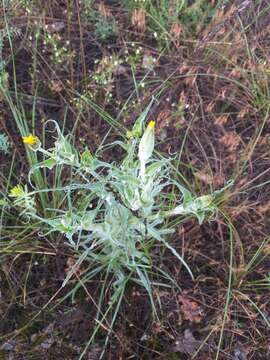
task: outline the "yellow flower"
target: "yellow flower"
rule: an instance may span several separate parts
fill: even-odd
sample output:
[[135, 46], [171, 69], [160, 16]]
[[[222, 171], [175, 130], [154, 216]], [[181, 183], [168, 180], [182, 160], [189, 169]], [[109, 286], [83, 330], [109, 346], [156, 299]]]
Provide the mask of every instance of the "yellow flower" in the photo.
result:
[[148, 127], [152, 129], [153, 128], [155, 127], [155, 121], [151, 120], [148, 125]]
[[25, 192], [22, 186], [21, 185], [17, 185], [15, 186], [11, 189], [9, 196], [10, 195], [12, 197], [17, 197], [24, 196], [25, 194]]
[[36, 145], [40, 142], [39, 141], [38, 137], [31, 134], [27, 135], [29, 136], [22, 137], [24, 144], [26, 144], [32, 146]]

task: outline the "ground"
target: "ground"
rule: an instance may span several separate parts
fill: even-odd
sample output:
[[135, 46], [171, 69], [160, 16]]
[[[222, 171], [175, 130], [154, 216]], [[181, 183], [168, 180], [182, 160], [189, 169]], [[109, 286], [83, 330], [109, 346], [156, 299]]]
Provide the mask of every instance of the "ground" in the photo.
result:
[[[5, 0], [1, 6], [0, 31], [1, 88], [0, 93], [1, 166], [0, 183], [1, 236], [0, 251], [0, 359], [78, 359], [85, 349], [84, 359], [98, 359], [104, 349], [103, 359], [198, 359], [267, 360], [270, 356], [269, 258], [270, 168], [270, 86], [269, 2], [265, 0], [249, 1], [148, 1], [34, 0]], [[184, 258], [194, 273], [194, 281], [170, 252], [159, 246], [153, 246], [153, 264], [170, 274], [180, 288], [154, 286], [154, 298], [158, 311], [157, 317], [152, 314], [147, 291], [133, 284], [127, 288], [115, 323], [105, 348], [108, 326], [102, 324], [94, 342], [85, 348], [96, 324], [96, 306], [102, 281], [99, 276], [84, 284], [73, 299], [67, 295], [78, 282], [88, 265], [83, 263], [64, 288], [62, 284], [74, 261], [74, 255], [62, 234], [46, 235], [40, 229], [20, 217], [17, 209], [12, 206], [8, 194], [12, 185], [25, 181], [30, 167], [21, 138], [25, 125], [48, 144], [52, 144], [52, 134], [43, 132], [47, 119], [55, 119], [67, 135], [72, 133], [77, 149], [82, 150], [87, 146], [93, 153], [106, 137], [110, 141], [125, 135], [138, 117], [151, 102], [151, 107], [146, 120], [156, 120], [156, 136], [159, 153], [166, 157], [175, 157], [178, 169], [185, 177], [192, 193], [199, 195], [213, 192], [229, 184], [215, 217], [201, 225], [193, 218], [176, 225], [177, 230], [169, 241]], [[116, 161], [122, 153], [110, 152], [105, 160]], [[105, 295], [104, 310], [110, 298], [112, 289], [108, 288]], [[153, 282], [161, 280], [153, 273]]]

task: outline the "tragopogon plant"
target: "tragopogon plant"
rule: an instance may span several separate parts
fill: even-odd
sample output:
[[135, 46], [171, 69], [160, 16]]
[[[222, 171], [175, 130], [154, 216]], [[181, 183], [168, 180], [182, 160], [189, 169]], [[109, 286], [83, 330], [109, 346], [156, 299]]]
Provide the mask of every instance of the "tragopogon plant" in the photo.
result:
[[[44, 149], [39, 139], [34, 134], [23, 138], [24, 143], [44, 159], [29, 171], [29, 186], [16, 185], [9, 194], [15, 199], [15, 205], [21, 208], [22, 215], [42, 223], [44, 233], [60, 232], [65, 235], [68, 244], [77, 256], [77, 261], [63, 283], [64, 286], [82, 262], [88, 262], [92, 264], [82, 281], [87, 282], [98, 273], [103, 274], [105, 279], [112, 275], [116, 297], [112, 300], [120, 299], [128, 279], [144, 286], [148, 293], [154, 309], [149, 273], [152, 269], [151, 248], [155, 242], [159, 242], [169, 249], [184, 265], [192, 277], [192, 272], [184, 260], [169, 243], [168, 236], [173, 230], [165, 220], [174, 216], [196, 216], [201, 224], [208, 214], [215, 212], [214, 195], [195, 197], [173, 177], [169, 160], [157, 157], [154, 153], [155, 133], [155, 122], [151, 120], [143, 132], [143, 118], [139, 118], [127, 135], [128, 141], [117, 141], [99, 148], [94, 156], [88, 149], [80, 154], [60, 130], [59, 126], [54, 122], [57, 134], [53, 148]], [[38, 192], [32, 183], [32, 175], [38, 168], [46, 168], [50, 171], [60, 166], [70, 167], [71, 173], [70, 180], [63, 182], [61, 186], [43, 190], [47, 192], [62, 193], [61, 207], [56, 209], [48, 209], [49, 216], [44, 218], [38, 210], [35, 198]], [[102, 153], [119, 146], [125, 154], [121, 162], [114, 161], [110, 163], [102, 161]], [[179, 196], [177, 205], [171, 209], [168, 193], [173, 189]]]

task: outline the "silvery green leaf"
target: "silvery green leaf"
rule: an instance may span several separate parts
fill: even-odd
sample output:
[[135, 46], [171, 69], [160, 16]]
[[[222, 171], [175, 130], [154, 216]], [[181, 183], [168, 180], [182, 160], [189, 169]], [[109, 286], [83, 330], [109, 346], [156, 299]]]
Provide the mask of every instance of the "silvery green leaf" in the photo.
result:
[[152, 195], [153, 183], [152, 179], [150, 178], [144, 186], [142, 190], [141, 197], [142, 202], [145, 204], [147, 204], [153, 201], [153, 197], [150, 195]]
[[184, 204], [180, 205], [173, 209], [172, 211], [168, 212], [168, 216], [169, 214], [174, 215], [182, 215], [186, 213], [186, 211], [183, 205]]
[[65, 163], [71, 165], [78, 165], [79, 161], [79, 159], [78, 154], [76, 150], [68, 141], [65, 137], [62, 136], [58, 138], [59, 139], [55, 142], [55, 146], [54, 153], [55, 159], [62, 163]]
[[92, 210], [94, 211], [88, 211], [82, 216], [81, 221], [81, 226], [83, 230], [91, 230], [92, 228], [93, 222], [96, 215], [96, 211]]
[[194, 199], [194, 200], [191, 204], [192, 207], [196, 210], [201, 210], [208, 209], [212, 203], [213, 201], [213, 197], [210, 195], [204, 195]]
[[147, 177], [148, 176], [151, 177], [156, 176], [157, 173], [160, 172], [162, 165], [160, 162], [155, 162], [147, 166], [145, 173]]
[[49, 168], [47, 169], [52, 170], [53, 168], [57, 163], [57, 162], [54, 158], [51, 158], [47, 159], [34, 165], [35, 166], [32, 166], [31, 172], [33, 172], [38, 169], [41, 168]]
[[199, 211], [195, 213], [195, 215], [197, 218], [200, 225], [202, 224], [205, 218], [206, 213], [205, 212], [201, 212]]
[[137, 272], [141, 281], [141, 282], [148, 293], [152, 307], [152, 308], [155, 312], [155, 308], [154, 301], [152, 296], [152, 292], [151, 283], [149, 279], [148, 275], [146, 271], [141, 271], [141, 270], [138, 265], [136, 268], [136, 270]]

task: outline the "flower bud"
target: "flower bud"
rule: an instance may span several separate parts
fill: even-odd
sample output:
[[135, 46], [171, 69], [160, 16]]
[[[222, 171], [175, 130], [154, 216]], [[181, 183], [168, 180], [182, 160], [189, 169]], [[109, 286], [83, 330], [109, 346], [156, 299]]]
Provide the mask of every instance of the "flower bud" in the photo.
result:
[[139, 144], [139, 150], [138, 155], [141, 165], [141, 176], [143, 177], [145, 173], [145, 166], [147, 162], [152, 155], [154, 148], [154, 139], [155, 141], [154, 133], [155, 121], [150, 121], [143, 135]]

